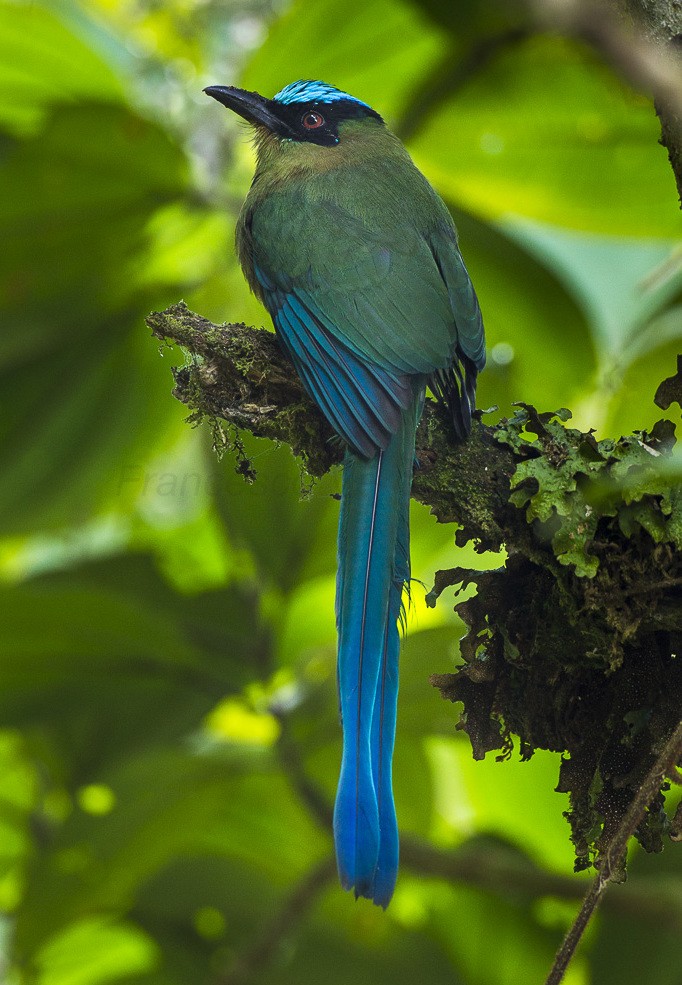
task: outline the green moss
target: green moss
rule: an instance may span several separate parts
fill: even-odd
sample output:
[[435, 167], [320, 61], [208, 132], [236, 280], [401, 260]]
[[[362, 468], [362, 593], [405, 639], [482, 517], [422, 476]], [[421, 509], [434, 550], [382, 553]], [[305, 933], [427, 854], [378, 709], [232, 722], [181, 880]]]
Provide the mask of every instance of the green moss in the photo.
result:
[[600, 560], [593, 548], [602, 517], [616, 517], [621, 530], [628, 537], [640, 528], [647, 531], [657, 543], [678, 543], [682, 528], [677, 500], [666, 483], [661, 468], [674, 443], [674, 426], [668, 421], [660, 421], [650, 434], [643, 432], [614, 441], [610, 439], [597, 442], [592, 435], [564, 426], [571, 415], [566, 409], [541, 415], [531, 406], [522, 404], [512, 419], [504, 422], [496, 431], [496, 439], [511, 448], [518, 460], [512, 480], [510, 501], [519, 508], [525, 508], [528, 524], [537, 523], [538, 534], [551, 541], [553, 551], [560, 564], [571, 566], [579, 577], [595, 577]]
[[[506, 547], [510, 559], [502, 570], [481, 572], [458, 569], [438, 573], [429, 604], [449, 585], [476, 584], [477, 594], [455, 607], [469, 629], [461, 644], [463, 667], [434, 681], [449, 699], [465, 703], [459, 727], [468, 733], [476, 759], [492, 751], [508, 758], [516, 741], [524, 759], [540, 748], [562, 753], [558, 789], [569, 794], [571, 835], [579, 869], [599, 860], [656, 757], [660, 745], [678, 721], [682, 695], [682, 625], [682, 492], [670, 470], [675, 426], [661, 420], [651, 431], [603, 441], [569, 426], [570, 412], [541, 413], [522, 403], [511, 418], [491, 428], [476, 420], [469, 441], [458, 445], [441, 411], [428, 400], [418, 432], [413, 495], [430, 506], [440, 521], [457, 524], [456, 544], [473, 541], [479, 551]], [[240, 445], [239, 428], [290, 445], [308, 476], [320, 476], [341, 459], [341, 450], [323, 416], [308, 398], [272, 334], [240, 325], [215, 326], [178, 305], [149, 321], [158, 338], [172, 338], [192, 354], [188, 364], [175, 372], [177, 397], [191, 409], [191, 422], [208, 421], [217, 446], [232, 448], [239, 472], [252, 482], [256, 473]], [[646, 850], [660, 850], [666, 826], [658, 791], [636, 833]], [[674, 378], [666, 382], [668, 396], [682, 392]]]

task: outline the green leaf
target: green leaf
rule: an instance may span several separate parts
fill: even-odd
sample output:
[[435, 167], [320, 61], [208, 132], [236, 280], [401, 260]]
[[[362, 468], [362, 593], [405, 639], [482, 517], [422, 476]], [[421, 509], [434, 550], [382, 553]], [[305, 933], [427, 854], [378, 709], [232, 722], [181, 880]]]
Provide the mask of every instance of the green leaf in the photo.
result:
[[580, 45], [557, 37], [536, 36], [504, 52], [490, 65], [467, 81], [425, 124], [411, 145], [418, 163], [441, 192], [464, 207], [488, 219], [522, 216], [578, 230], [633, 236], [679, 236], [680, 220], [673, 179], [666, 157], [659, 145], [660, 128], [649, 100], [630, 91], [608, 69]]
[[[434, 922], [437, 939], [448, 952], [454, 965], [468, 985], [526, 985], [543, 981], [560, 940], [560, 933], [542, 927], [535, 918], [530, 906], [518, 903], [514, 898], [503, 899], [499, 896], [468, 888], [443, 887], [435, 898], [439, 901], [434, 907]], [[494, 927], [495, 947], [487, 945], [490, 927]], [[455, 934], [452, 930], [454, 925], [458, 928]]]
[[[286, 953], [258, 978], [262, 985], [298, 985], [302, 982], [324, 981], [328, 985], [347, 985], [351, 982], [361, 985], [411, 985], [416, 981], [427, 982], [431, 985], [459, 985], [459, 979], [453, 977], [453, 968], [440, 941], [434, 938], [433, 929], [420, 913], [413, 921], [398, 922], [390, 913], [385, 914], [366, 900], [355, 901], [350, 893], [344, 894], [336, 887], [331, 887], [323, 899], [322, 904], [304, 929], [292, 960]], [[409, 915], [411, 905], [409, 901], [403, 910]]]
[[144, 977], [144, 985], [184, 985], [189, 981], [211, 981], [218, 969], [230, 966], [232, 956], [241, 952], [263, 924], [265, 913], [272, 914], [279, 908], [284, 890], [258, 867], [233, 855], [227, 857], [215, 853], [199, 856], [178, 855], [165, 867], [141, 886], [135, 904], [134, 915], [139, 924], [155, 937], [164, 958], [154, 978]]
[[176, 738], [195, 727], [223, 694], [240, 690], [253, 674], [263, 642], [254, 599], [236, 587], [189, 597], [176, 595], [161, 579], [148, 558], [122, 557], [85, 565], [78, 570], [40, 577], [21, 585], [0, 588], [0, 599], [4, 613], [4, 658], [0, 666], [0, 712], [3, 722], [27, 729], [39, 727], [58, 737], [60, 745], [79, 778], [88, 783], [101, 763], [127, 755], [131, 748], [164, 738]]
[[19, 733], [3, 729], [0, 733], [0, 911], [4, 916], [14, 911], [21, 897], [23, 869], [30, 861], [33, 851], [33, 834], [32, 825], [40, 794], [39, 774], [36, 765], [31, 759], [28, 744]]
[[161, 130], [122, 108], [87, 106], [55, 112], [41, 135], [16, 145], [0, 165], [0, 237], [4, 245], [0, 262], [0, 303], [13, 332], [4, 333], [0, 345], [3, 414], [0, 468], [12, 477], [0, 494], [3, 533], [22, 533], [34, 528], [80, 523], [120, 494], [121, 474], [156, 447], [181, 423], [181, 410], [170, 402], [168, 372], [143, 332], [140, 308], [147, 307], [135, 288], [135, 264], [144, 262], [144, 225], [163, 202], [185, 190], [186, 168], [184, 158]]
[[535, 752], [531, 759], [524, 761], [516, 754], [502, 762], [491, 755], [477, 761], [473, 759], [470, 742], [460, 733], [454, 734], [459, 713], [446, 703], [443, 714], [449, 716], [451, 737], [435, 736], [429, 740], [428, 745], [436, 787], [436, 802], [446, 806], [451, 842], [473, 832], [486, 832], [514, 845], [520, 854], [525, 853], [549, 871], [569, 873], [573, 871], [574, 854], [568, 838], [569, 829], [563, 813], [568, 806], [568, 798], [555, 792], [561, 759], [557, 754], [541, 750]]
[[63, 824], [51, 827], [51, 837], [41, 853], [39, 867], [27, 873], [27, 887], [16, 925], [17, 950], [24, 960], [62, 928], [93, 913], [126, 914], [140, 889], [180, 858], [217, 857], [251, 867], [275, 886], [286, 887], [329, 849], [329, 842], [309, 820], [284, 779], [275, 772], [270, 755], [261, 751], [227, 746], [195, 751], [186, 746], [151, 747], [97, 777], [113, 792], [114, 808], [102, 817], [75, 808]]
[[22, 3], [5, 0], [0, 5], [0, 128], [15, 134], [33, 133], [43, 121], [49, 105], [83, 99], [121, 102], [123, 95], [121, 83], [109, 64], [99, 56], [93, 48], [75, 35], [58, 15], [38, 2]]
[[103, 917], [90, 917], [73, 924], [45, 944], [36, 957], [35, 964], [38, 972], [37, 985], [98, 985], [102, 982], [113, 981], [150, 970], [157, 962], [158, 949], [152, 940], [139, 929], [129, 924], [117, 923]]
[[[588, 319], [591, 333], [601, 357], [601, 362], [607, 374], [620, 363], [625, 354], [623, 349], [642, 336], [643, 325], [669, 300], [675, 289], [673, 274], [675, 261], [670, 241], [663, 239], [638, 239], [581, 233], [517, 217], [502, 224], [505, 233], [523, 246], [542, 264], [552, 270], [579, 302]], [[600, 407], [590, 406], [591, 424], [596, 424], [594, 417]], [[665, 282], [666, 273], [671, 282]]]
[[[682, 353], [682, 306], [675, 306], [639, 330], [637, 344], [624, 351], [619, 373], [615, 371], [610, 381], [610, 399], [607, 405], [604, 429], [607, 433], [617, 436], [638, 429], [648, 429], [663, 416], [661, 409], [654, 404], [653, 399], [660, 383], [675, 373], [678, 353]], [[679, 422], [679, 411], [674, 405], [664, 415], [670, 419]]]
[[638, 895], [641, 901], [639, 906], [628, 911], [625, 907], [604, 908], [599, 919], [599, 927], [588, 956], [591, 977], [594, 982], [617, 982], [621, 985], [639, 985], [647, 980], [661, 985], [677, 985], [679, 978], [679, 930], [682, 919], [682, 860], [678, 845], [669, 844], [662, 854], [655, 855], [637, 851], [628, 865], [628, 891]]
[[464, 627], [459, 619], [453, 617], [453, 624], [411, 633], [402, 644], [400, 663], [400, 681], [398, 729], [400, 735], [423, 738], [428, 735], [443, 733], [449, 734], [454, 726], [451, 708], [443, 702], [439, 694], [432, 686], [429, 679], [432, 674], [450, 672], [458, 655], [458, 641], [464, 634]]
[[218, 489], [221, 516], [232, 541], [238, 547], [246, 547], [253, 553], [259, 575], [270, 586], [288, 594], [300, 582], [334, 572], [336, 567], [336, 529], [338, 522], [338, 502], [332, 497], [338, 490], [340, 474], [335, 471], [316, 482], [311, 493], [304, 496], [305, 481], [299, 465], [288, 448], [278, 448], [271, 442], [243, 435], [244, 448], [257, 474], [256, 481], [248, 486], [242, 475], [236, 473], [233, 454], [226, 454], [218, 471], [220, 477]]
[[480, 300], [485, 324], [488, 359], [486, 370], [479, 378], [477, 401], [479, 407], [500, 406], [506, 410], [516, 400], [532, 401], [539, 407], [564, 405], [569, 406], [588, 388], [596, 369], [595, 347], [585, 315], [556, 277], [510, 238], [490, 225], [465, 214], [455, 212], [462, 252]]

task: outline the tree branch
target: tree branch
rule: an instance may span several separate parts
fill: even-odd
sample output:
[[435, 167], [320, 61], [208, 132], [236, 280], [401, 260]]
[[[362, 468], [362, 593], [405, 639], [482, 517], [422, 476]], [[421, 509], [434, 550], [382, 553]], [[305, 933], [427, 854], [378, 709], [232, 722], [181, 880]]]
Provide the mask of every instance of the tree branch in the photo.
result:
[[[557, 790], [570, 793], [570, 821], [578, 869], [600, 864], [602, 880], [622, 871], [621, 856], [633, 832], [647, 851], [659, 851], [667, 828], [657, 760], [661, 739], [675, 729], [682, 703], [682, 666], [676, 656], [682, 643], [679, 585], [682, 578], [682, 498], [661, 469], [675, 444], [673, 423], [661, 420], [651, 431], [603, 442], [566, 425], [569, 412], [541, 413], [526, 404], [493, 428], [476, 421], [469, 441], [460, 444], [437, 406], [428, 401], [418, 432], [413, 494], [431, 508], [441, 522], [458, 523], [456, 542], [475, 541], [479, 549], [507, 548], [506, 567], [481, 573], [459, 569], [439, 574], [430, 601], [447, 585], [476, 583], [478, 593], [456, 607], [470, 630], [460, 646], [464, 663], [455, 672], [432, 680], [449, 700], [464, 702], [465, 713], [457, 727], [468, 731], [476, 759], [499, 748], [507, 756], [517, 735], [524, 759], [537, 748], [564, 751]], [[147, 319], [156, 337], [177, 342], [190, 354], [185, 366], [175, 371], [175, 395], [192, 410], [191, 420], [211, 419], [217, 437], [237, 450], [238, 470], [250, 479], [256, 475], [240, 443], [236, 428], [291, 445], [313, 475], [320, 475], [341, 459], [340, 449], [322, 415], [308, 397], [273, 334], [242, 325], [215, 325], [180, 304]], [[403, 861], [417, 870], [503, 892], [514, 886], [520, 892], [549, 891], [546, 874], [531, 873], [516, 858], [486, 851], [443, 853], [404, 837]], [[283, 729], [281, 764], [312, 814], [327, 828], [331, 810], [308, 779]], [[682, 389], [682, 371], [663, 385], [663, 396], [676, 400]], [[593, 889], [581, 912], [585, 925], [603, 890]], [[235, 432], [230, 442], [217, 422], [219, 417]], [[584, 929], [578, 921], [575, 944]], [[298, 914], [300, 894], [291, 906]]]
[[314, 866], [309, 871], [295, 886], [286, 898], [280, 908], [263, 928], [252, 946], [237, 956], [232, 965], [226, 973], [217, 977], [215, 985], [245, 985], [252, 980], [256, 980], [259, 973], [268, 968], [276, 957], [283, 943], [302, 923], [316, 901], [317, 897], [336, 876], [336, 861], [331, 855]]
[[622, 880], [623, 860], [629, 841], [643, 820], [646, 811], [656, 795], [664, 778], [673, 771], [682, 759], [682, 721], [680, 721], [665, 745], [641, 786], [603, 855], [600, 870], [587, 893], [574, 922], [561, 945], [546, 981], [545, 985], [560, 985], [570, 962], [591, 919], [602, 900], [606, 889], [615, 876], [618, 881]]
[[[192, 312], [181, 302], [163, 312], [151, 314], [146, 321], [156, 338], [179, 344], [192, 355], [187, 365], [175, 372], [175, 396], [192, 410], [191, 421], [219, 418], [230, 425], [290, 446], [312, 476], [320, 476], [342, 460], [341, 449], [324, 417], [306, 393], [272, 332], [239, 324], [217, 325]], [[477, 541], [481, 550], [499, 550], [502, 544], [527, 539], [526, 525], [519, 511], [509, 505], [509, 483], [515, 466], [511, 451], [495, 441], [495, 430], [475, 421], [470, 441], [458, 445], [447, 422], [432, 401], [428, 401], [417, 435], [417, 457], [419, 464], [414, 476], [413, 497], [430, 506], [440, 522], [457, 523], [463, 528], [462, 538]], [[248, 477], [253, 473], [252, 464], [241, 457], [238, 468]]]

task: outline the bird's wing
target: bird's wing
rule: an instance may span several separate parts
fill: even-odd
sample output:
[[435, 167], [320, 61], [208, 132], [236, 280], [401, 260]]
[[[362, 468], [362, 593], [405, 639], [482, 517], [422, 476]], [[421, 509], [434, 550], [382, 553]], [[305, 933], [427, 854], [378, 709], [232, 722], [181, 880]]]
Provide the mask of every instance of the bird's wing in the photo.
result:
[[317, 200], [312, 207], [304, 191], [287, 193], [285, 209], [275, 195], [260, 205], [252, 224], [254, 259], [261, 271], [280, 289], [294, 292], [331, 334], [362, 357], [397, 373], [428, 373], [447, 364], [457, 338], [449, 298], [429, 244], [407, 215], [395, 215], [395, 211], [376, 206], [364, 215], [349, 211], [330, 199]]
[[440, 273], [447, 289], [452, 313], [456, 328], [458, 353], [471, 361], [479, 373], [485, 366], [485, 342], [482, 316], [477, 296], [457, 244], [455, 229], [443, 224], [430, 231], [428, 238], [429, 244]]
[[[413, 396], [406, 377], [445, 372], [473, 347], [475, 331], [470, 327], [472, 304], [464, 289], [468, 280], [453, 233], [450, 241], [445, 232], [423, 234], [408, 217], [374, 208], [366, 217], [349, 211], [328, 199], [316, 203], [314, 215], [305, 195], [292, 192], [284, 203], [275, 195], [261, 204], [251, 221], [254, 273], [277, 329], [307, 387], [332, 424], [352, 448], [366, 457], [383, 447], [396, 428], [400, 411]], [[466, 349], [461, 348], [459, 323], [452, 307], [457, 303], [467, 312], [463, 318], [462, 335]]]
[[385, 448], [399, 424], [401, 411], [408, 406], [413, 397], [408, 377], [364, 358], [329, 332], [325, 324], [316, 314], [315, 306], [307, 303], [293, 286], [288, 289], [278, 288], [256, 263], [253, 270], [260, 283], [276, 328], [304, 384], [335, 430], [357, 455], [371, 459], [378, 449]]
[[428, 241], [443, 281], [447, 289], [452, 315], [456, 329], [456, 355], [447, 368], [436, 370], [429, 379], [429, 385], [438, 398], [447, 405], [456, 432], [460, 439], [465, 439], [471, 429], [472, 414], [475, 408], [475, 396], [477, 375], [485, 365], [485, 340], [482, 316], [477, 296], [457, 244], [454, 226], [443, 223], [429, 231]]

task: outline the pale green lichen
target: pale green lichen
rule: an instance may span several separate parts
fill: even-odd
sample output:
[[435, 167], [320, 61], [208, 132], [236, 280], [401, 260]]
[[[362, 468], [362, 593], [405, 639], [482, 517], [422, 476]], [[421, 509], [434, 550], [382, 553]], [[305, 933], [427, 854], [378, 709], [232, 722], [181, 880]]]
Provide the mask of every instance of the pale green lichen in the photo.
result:
[[519, 508], [524, 508], [528, 524], [536, 524], [537, 537], [550, 541], [555, 556], [561, 564], [572, 567], [579, 577], [595, 577], [600, 561], [592, 549], [600, 520], [605, 517], [616, 518], [622, 532], [629, 537], [638, 525], [657, 543], [671, 543], [680, 548], [682, 529], [682, 505], [679, 494], [666, 480], [665, 463], [674, 443], [674, 426], [668, 421], [659, 421], [650, 434], [642, 432], [615, 440], [597, 441], [591, 432], [584, 433], [565, 425], [572, 415], [566, 410], [541, 414], [529, 405], [521, 404], [513, 417], [496, 430], [496, 439], [513, 450], [518, 460], [511, 484], [510, 501]]

